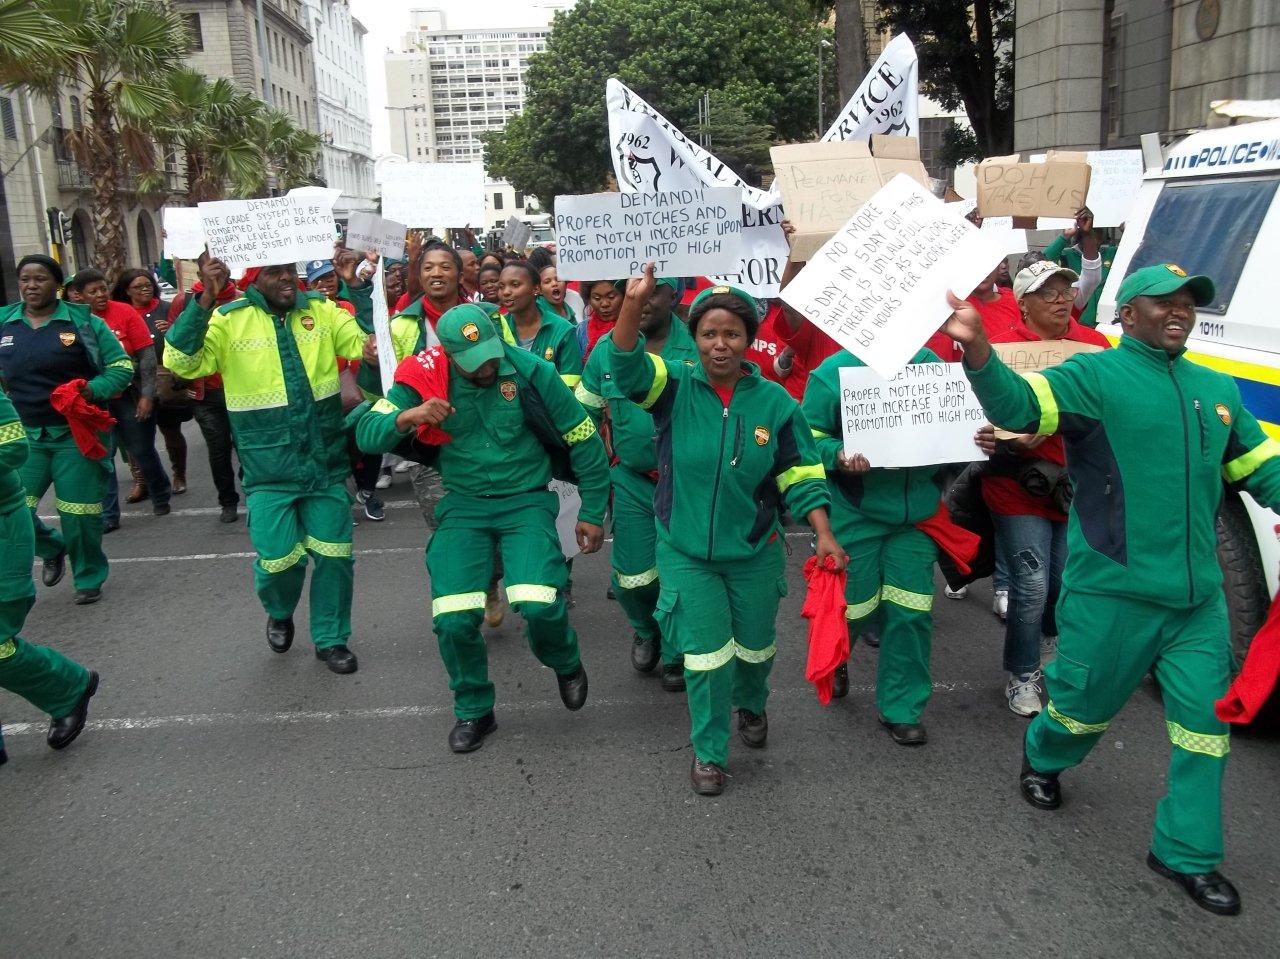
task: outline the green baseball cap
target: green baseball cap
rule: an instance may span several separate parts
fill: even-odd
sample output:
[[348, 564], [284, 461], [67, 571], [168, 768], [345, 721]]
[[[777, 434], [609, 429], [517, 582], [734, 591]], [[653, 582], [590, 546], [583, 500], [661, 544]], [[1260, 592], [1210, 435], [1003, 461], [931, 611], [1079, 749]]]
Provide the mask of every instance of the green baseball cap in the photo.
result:
[[743, 290], [736, 287], [725, 285], [719, 285], [705, 289], [695, 297], [690, 306], [689, 311], [691, 316], [698, 307], [700, 303], [712, 296], [724, 294], [736, 296], [749, 306], [755, 313], [758, 318], [763, 317], [764, 313], [758, 300]]
[[[678, 278], [668, 277], [660, 277], [655, 280], [655, 286], [665, 286], [673, 290], [679, 295], [682, 284]], [[629, 279], [624, 278], [614, 281], [614, 289], [625, 292]]]
[[504, 344], [489, 313], [476, 304], [462, 304], [446, 311], [437, 323], [436, 333], [446, 354], [466, 372], [473, 373], [489, 360], [501, 359], [505, 354]]
[[1185, 287], [1190, 290], [1196, 306], [1201, 307], [1209, 305], [1215, 299], [1216, 291], [1212, 280], [1202, 275], [1189, 275], [1177, 265], [1165, 263], [1150, 266], [1137, 270], [1124, 279], [1117, 294], [1117, 306], [1123, 306], [1137, 296], [1158, 296], [1170, 293]]

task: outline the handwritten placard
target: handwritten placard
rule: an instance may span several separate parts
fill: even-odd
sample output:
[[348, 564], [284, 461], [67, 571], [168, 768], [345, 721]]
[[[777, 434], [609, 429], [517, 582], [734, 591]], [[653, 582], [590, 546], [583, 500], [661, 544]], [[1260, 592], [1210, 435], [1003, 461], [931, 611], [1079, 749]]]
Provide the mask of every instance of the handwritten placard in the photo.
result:
[[558, 276], [563, 280], [616, 279], [640, 276], [645, 262], [654, 261], [657, 276], [719, 275], [736, 267], [741, 254], [742, 222], [741, 190], [736, 187], [702, 187], [651, 193], [604, 193], [556, 197], [555, 210]]
[[981, 460], [984, 456], [972, 440], [977, 429], [986, 422], [986, 416], [959, 363], [909, 364], [889, 380], [867, 367], [845, 367], [840, 369], [841, 409], [845, 455], [863, 454], [873, 467], [906, 467]]
[[483, 165], [479, 163], [402, 163], [386, 165], [382, 170], [382, 208], [384, 217], [415, 227], [437, 229], [483, 225], [485, 218], [485, 179]]
[[233, 272], [246, 267], [288, 263], [332, 257], [336, 230], [331, 205], [322, 197], [289, 194], [281, 197], [207, 202], [198, 205], [202, 229], [211, 255], [223, 260]]
[[1091, 171], [1088, 163], [1083, 160], [1053, 159], [1045, 163], [1019, 162], [1015, 156], [983, 160], [976, 168], [978, 199], [977, 209], [981, 216], [1010, 216], [1016, 218], [1051, 217], [1070, 217], [1085, 204], [1089, 189]]
[[504, 246], [511, 249], [521, 250], [527, 245], [532, 234], [532, 229], [530, 225], [513, 216], [505, 222], [502, 240]]
[[[1088, 152], [1087, 157], [1091, 172], [1086, 205], [1094, 215], [1094, 227], [1116, 227], [1125, 224], [1142, 182], [1144, 167], [1141, 150], [1098, 150]], [[1074, 210], [1070, 217], [1040, 219], [1037, 225], [1038, 229], [1065, 229], [1074, 225]], [[1030, 157], [1032, 163], [1045, 163], [1047, 154], [1037, 154]]]
[[346, 247], [355, 250], [377, 252], [380, 256], [394, 259], [403, 259], [405, 250], [406, 228], [404, 224], [394, 220], [386, 219], [371, 213], [363, 212], [355, 212], [350, 215], [347, 226]]
[[190, 260], [196, 259], [205, 251], [205, 237], [201, 224], [201, 214], [197, 207], [164, 207], [162, 213], [162, 222], [164, 233], [164, 249], [166, 258]]
[[945, 296], [948, 290], [967, 296], [1005, 255], [1003, 239], [997, 234], [980, 231], [906, 175], [899, 175], [872, 197], [819, 251], [781, 294], [784, 300], [886, 379], [895, 376], [952, 312]]

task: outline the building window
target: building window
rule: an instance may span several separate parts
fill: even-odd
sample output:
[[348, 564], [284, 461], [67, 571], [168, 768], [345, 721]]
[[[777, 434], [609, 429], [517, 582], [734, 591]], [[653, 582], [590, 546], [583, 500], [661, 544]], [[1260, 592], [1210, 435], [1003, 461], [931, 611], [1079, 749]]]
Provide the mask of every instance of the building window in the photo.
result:
[[0, 101], [0, 125], [2, 129], [4, 138], [10, 140], [17, 140], [17, 134], [15, 116], [12, 101], [7, 97], [2, 97]]
[[70, 99], [73, 129], [78, 130], [82, 129], [83, 123], [81, 104], [78, 97], [72, 96]]
[[503, 197], [501, 193], [496, 193], [493, 195], [494, 199], [493, 206], [495, 210], [503, 210]]
[[523, 192], [516, 191], [514, 195], [514, 203], [517, 208], [523, 208], [525, 204]]
[[189, 51], [202, 51], [204, 50], [200, 16], [198, 13], [191, 13], [184, 16], [187, 29], [190, 36]]

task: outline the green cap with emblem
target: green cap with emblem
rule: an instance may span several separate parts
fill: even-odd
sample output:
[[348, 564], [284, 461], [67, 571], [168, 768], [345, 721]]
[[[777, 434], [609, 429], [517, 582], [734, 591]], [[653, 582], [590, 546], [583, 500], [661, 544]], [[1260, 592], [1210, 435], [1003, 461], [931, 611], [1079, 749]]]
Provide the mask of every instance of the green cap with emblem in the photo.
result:
[[758, 300], [740, 288], [726, 285], [718, 285], [707, 288], [697, 295], [690, 305], [689, 312], [691, 316], [698, 308], [700, 303], [716, 295], [727, 294], [739, 298], [753, 310], [758, 318], [763, 317], [764, 313]]
[[501, 359], [504, 355], [504, 345], [496, 327], [488, 312], [476, 304], [462, 304], [446, 311], [439, 320], [435, 331], [445, 352], [460, 368], [469, 373], [474, 372], [490, 360]]
[[1207, 306], [1215, 300], [1216, 292], [1212, 279], [1202, 275], [1189, 275], [1177, 265], [1165, 263], [1150, 266], [1137, 270], [1124, 279], [1117, 294], [1117, 306], [1123, 306], [1137, 296], [1161, 296], [1186, 287], [1191, 293], [1197, 307]]

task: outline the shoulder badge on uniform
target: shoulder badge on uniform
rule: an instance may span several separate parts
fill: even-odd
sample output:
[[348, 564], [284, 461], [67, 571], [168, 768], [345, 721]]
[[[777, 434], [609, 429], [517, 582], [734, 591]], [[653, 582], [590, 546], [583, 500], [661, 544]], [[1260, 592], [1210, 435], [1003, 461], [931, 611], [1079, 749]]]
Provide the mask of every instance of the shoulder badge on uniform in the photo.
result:
[[758, 446], [763, 446], [767, 445], [770, 439], [770, 432], [765, 426], [761, 425], [756, 427], [754, 431], [754, 438]]
[[1215, 407], [1215, 411], [1220, 419], [1224, 424], [1229, 426], [1231, 423], [1231, 416], [1230, 411], [1227, 405], [1219, 402]]
[[76, 333], [71, 331], [59, 332], [59, 338], [64, 347], [70, 347], [77, 341]]
[[500, 390], [501, 394], [505, 400], [510, 401], [516, 397], [517, 391], [517, 387], [515, 382], [511, 380], [504, 380], [500, 385]]
[[315, 321], [313, 317], [309, 314], [303, 316], [300, 320], [301, 325], [305, 330], [310, 331], [314, 329]]
[[549, 361], [553, 360], [554, 354], [554, 349], [548, 345], [544, 352], [544, 358]]
[[464, 338], [471, 342], [477, 342], [479, 338], [479, 328], [475, 323], [469, 322], [462, 326], [460, 331]]

